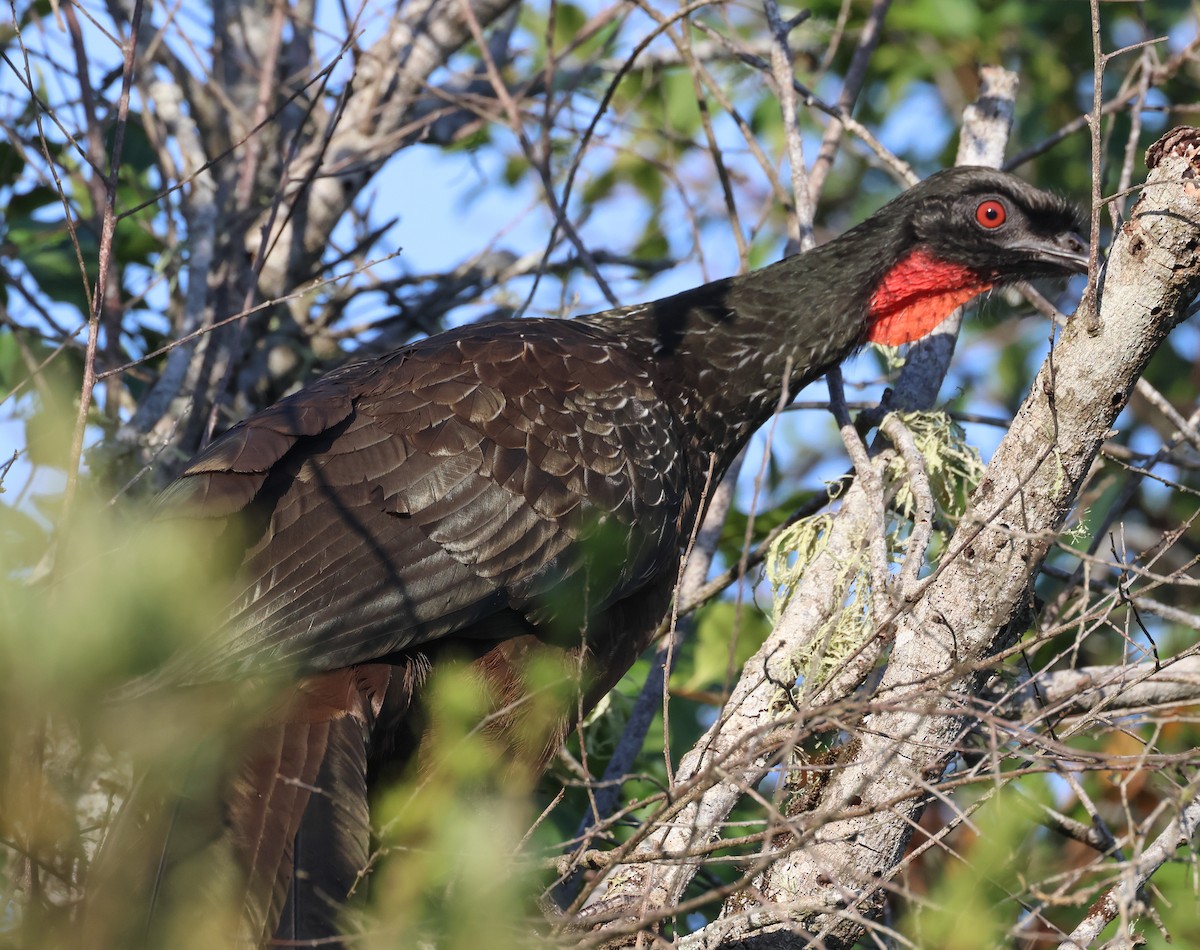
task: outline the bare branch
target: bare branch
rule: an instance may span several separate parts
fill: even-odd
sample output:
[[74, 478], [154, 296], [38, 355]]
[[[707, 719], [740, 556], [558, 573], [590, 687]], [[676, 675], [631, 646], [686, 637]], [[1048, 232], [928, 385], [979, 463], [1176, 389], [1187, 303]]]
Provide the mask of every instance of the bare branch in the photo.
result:
[[1119, 916], [1130, 918], [1144, 909], [1141, 891], [1152, 875], [1180, 849], [1190, 845], [1200, 827], [1200, 801], [1195, 796], [1196, 789], [1192, 786], [1186, 792], [1178, 814], [1149, 846], [1123, 868], [1121, 881], [1109, 889], [1094, 903], [1087, 916], [1059, 946], [1059, 950], [1086, 950], [1096, 940], [1107, 925]]
[[[926, 707], [926, 711], [875, 712], [864, 722], [854, 759], [833, 774], [825, 793], [824, 804], [893, 801], [906, 789], [919, 791], [940, 773], [964, 731], [971, 728], [969, 708], [980, 675], [963, 668], [1005, 645], [1006, 625], [1023, 600], [1029, 580], [1067, 514], [1082, 479], [1150, 356], [1183, 315], [1200, 285], [1200, 260], [1197, 256], [1197, 193], [1187, 180], [1195, 174], [1198, 134], [1188, 131], [1153, 148], [1150, 163], [1157, 166], [1108, 259], [1103, 282], [1102, 333], [1086, 333], [1087, 313], [1076, 315], [1039, 374], [1032, 391], [996, 453], [945, 556], [913, 611], [897, 618], [896, 645], [879, 690], [881, 700]], [[778, 881], [805, 882], [799, 898], [824, 900], [829, 910], [813, 922], [813, 931], [840, 943], [859, 934], [858, 915], [872, 916], [884, 896], [882, 885], [900, 858], [925, 801], [918, 795], [864, 818], [830, 822], [773, 870]], [[779, 887], [762, 889], [768, 901], [790, 899]]]

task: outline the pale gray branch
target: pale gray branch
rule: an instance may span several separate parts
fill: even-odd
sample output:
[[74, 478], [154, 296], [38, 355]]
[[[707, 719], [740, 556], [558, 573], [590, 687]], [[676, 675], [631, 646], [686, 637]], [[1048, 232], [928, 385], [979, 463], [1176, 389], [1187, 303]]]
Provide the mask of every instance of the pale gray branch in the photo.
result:
[[1195, 796], [1194, 784], [1188, 791], [1188, 799], [1179, 812], [1152, 844], [1122, 867], [1121, 880], [1106, 891], [1092, 906], [1087, 915], [1067, 938], [1059, 944], [1059, 950], [1084, 950], [1094, 942], [1109, 923], [1120, 915], [1131, 917], [1138, 913], [1142, 903], [1141, 891], [1152, 875], [1180, 849], [1189, 846], [1200, 827], [1200, 801]]
[[420, 0], [399, 6], [382, 36], [359, 56], [353, 87], [344, 98], [343, 107], [328, 119], [333, 125], [310, 139], [293, 162], [285, 189], [285, 203], [292, 206], [303, 196], [304, 214], [280, 215], [265, 240], [272, 249], [260, 274], [260, 290], [267, 297], [285, 294], [299, 276], [307, 275], [307, 263], [318, 258], [325, 248], [330, 232], [370, 177], [397, 148], [397, 133], [408, 123], [411, 108], [433, 71], [445, 64], [450, 55], [473, 37], [463, 5], [468, 3], [476, 21], [486, 27], [511, 8], [515, 0]]
[[[823, 652], [822, 644], [844, 602], [849, 586], [879, 532], [877, 494], [866, 491], [860, 478], [847, 491], [818, 552], [806, 568], [801, 584], [792, 594], [762, 648], [746, 663], [743, 675], [717, 721], [681, 761], [672, 790], [672, 800], [688, 799], [667, 824], [658, 828], [638, 844], [629, 862], [611, 872], [588, 900], [589, 909], [620, 908], [623, 917], [606, 926], [618, 931], [651, 909], [676, 905], [697, 870], [696, 863], [661, 860], [663, 854], [686, 852], [695, 845], [715, 840], [725, 819], [749, 786], [753, 787], [766, 772], [779, 744], [769, 725], [794, 712], [788, 689], [804, 671], [805, 658]], [[896, 388], [897, 401], [904, 409], [927, 408], [935, 398], [952, 354], [958, 325], [956, 316], [942, 325], [932, 338], [915, 346]], [[805, 704], [811, 707], [845, 699], [872, 669], [882, 649], [881, 636], [869, 636], [826, 683], [806, 682]], [[761, 927], [761, 917], [739, 917], [733, 922], [722, 920], [720, 940]], [[776, 879], [779, 900], [790, 905], [803, 899], [782, 879]], [[769, 871], [755, 882], [771, 888]], [[1013, 81], [996, 95], [1016, 93]]]
[[1029, 722], [1050, 712], [1060, 716], [1089, 712], [1098, 708], [1122, 710], [1200, 701], [1200, 656], [1189, 656], [1160, 666], [1152, 663], [1089, 667], [1040, 673], [1025, 683], [1017, 697], [1018, 714], [1023, 721]]
[[[1197, 191], [1188, 180], [1194, 175], [1197, 135], [1180, 137], [1164, 154], [1110, 255], [1102, 286], [1100, 333], [1088, 334], [1089, 314], [1077, 314], [1050, 355], [979, 486], [939, 568], [912, 612], [897, 619], [896, 643], [876, 701], [896, 704], [866, 719], [854, 760], [833, 773], [822, 804], [828, 809], [839, 802], [882, 809], [877, 813], [826, 823], [814, 837], [772, 869], [778, 885], [762, 889], [769, 902], [789, 898], [827, 900], [828, 911], [808, 922], [833, 947], [850, 944], [862, 930], [855, 919], [880, 909], [888, 876], [901, 857], [926, 801], [918, 792], [942, 771], [962, 735], [973, 727], [969, 711], [980, 679], [978, 663], [1004, 644], [1006, 625], [1023, 602], [1030, 579], [1063, 522], [1104, 437], [1155, 349], [1182, 317], [1200, 285]], [[858, 896], [847, 903], [847, 888]]]

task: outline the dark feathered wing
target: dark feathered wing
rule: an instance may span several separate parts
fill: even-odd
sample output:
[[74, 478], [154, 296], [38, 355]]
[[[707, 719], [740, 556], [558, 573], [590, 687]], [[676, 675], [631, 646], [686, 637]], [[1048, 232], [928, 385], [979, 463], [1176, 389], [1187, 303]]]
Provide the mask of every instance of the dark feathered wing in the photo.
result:
[[367, 790], [368, 747], [370, 734], [391, 683], [391, 667], [376, 663], [312, 677], [302, 682], [280, 714], [256, 733], [240, 763], [225, 800], [225, 817], [233, 847], [246, 875], [242, 917], [250, 941], [328, 939], [337, 935], [338, 915], [368, 862], [371, 832]]
[[[346, 367], [230, 430], [197, 457], [160, 499], [161, 514], [227, 521], [244, 558], [229, 624], [217, 637], [174, 659], [159, 681], [194, 684], [263, 671], [291, 670], [307, 674], [272, 721], [254, 735], [223, 804], [226, 831], [248, 880], [243, 917], [252, 939], [314, 940], [336, 936], [338, 912], [369, 854], [367, 771], [382, 705], [393, 723], [413, 699], [420, 653], [438, 641], [457, 639], [474, 643], [482, 677], [508, 702], [519, 696], [520, 681], [509, 676], [540, 643], [588, 629], [605, 665], [626, 669], [661, 614], [669, 584], [642, 593], [651, 579], [672, 578], [690, 495], [680, 433], [647, 372], [653, 361], [628, 351], [601, 329], [557, 321], [522, 321], [443, 334], [372, 362]], [[604, 558], [586, 557], [590, 545], [603, 545]]]
[[[334, 669], [379, 658], [451, 635], [487, 636], [480, 622], [500, 610], [516, 610], [537, 626], [554, 625], [564, 600], [554, 591], [575, 577], [593, 615], [636, 590], [679, 550], [679, 509], [685, 489], [679, 436], [641, 361], [595, 330], [558, 321], [523, 321], [439, 336], [375, 362], [348, 367], [236, 427], [198, 456], [163, 498], [172, 513], [221, 518], [242, 511], [247, 535], [243, 588], [223, 637], [178, 659], [169, 675], [192, 683], [265, 668]], [[579, 577], [587, 535], [621, 548], [618, 568], [604, 576]]]

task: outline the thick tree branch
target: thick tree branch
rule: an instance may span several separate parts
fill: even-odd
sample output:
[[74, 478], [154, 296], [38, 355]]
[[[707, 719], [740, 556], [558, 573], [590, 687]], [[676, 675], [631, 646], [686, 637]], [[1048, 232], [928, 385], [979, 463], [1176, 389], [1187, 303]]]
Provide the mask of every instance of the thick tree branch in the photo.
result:
[[[980, 682], [979, 663], [1003, 645], [1007, 625], [1024, 600], [1030, 580], [1070, 510], [1077, 491], [1109, 429], [1156, 348], [1185, 314], [1200, 285], [1200, 188], [1194, 186], [1200, 131], [1178, 129], [1152, 150], [1148, 164], [1156, 167], [1110, 254], [1101, 284], [1100, 333], [1088, 334], [1091, 314], [1077, 313], [1042, 368], [1027, 399], [997, 451], [941, 563], [913, 610], [897, 618], [896, 644], [876, 700], [882, 708], [865, 719], [854, 757], [833, 774], [823, 799], [823, 809], [880, 807], [877, 813], [829, 822], [773, 870], [773, 885], [763, 888], [764, 902], [824, 902], [828, 910], [806, 919], [807, 929], [831, 946], [848, 946], [863, 932], [862, 920], [880, 910], [886, 882], [899, 861], [926, 802], [929, 780], [940, 775], [965, 731], [972, 729], [971, 706]], [[774, 929], [794, 926], [783, 920]]]
[[1169, 662], [1090, 667], [1040, 673], [1026, 682], [1015, 697], [1018, 706], [1016, 713], [1026, 723], [1050, 713], [1057, 717], [1087, 713], [1097, 710], [1125, 710], [1167, 705], [1200, 702], [1200, 656], [1192, 655]]
[[[671, 797], [674, 806], [670, 819], [637, 844], [627, 864], [616, 869], [590, 899], [587, 908], [598, 915], [619, 907], [623, 911], [606, 926], [615, 932], [628, 929], [630, 918], [644, 917], [652, 909], [675, 906], [698, 868], [695, 860], [676, 863], [659, 860], [663, 854], [683, 853], [719, 838], [721, 825], [745, 792], [756, 785], [776, 761], [780, 742], [773, 726], [790, 717], [794, 709], [785, 690], [804, 672], [806, 658], [826, 652], [824, 642], [874, 539], [880, 535], [878, 492], [867, 492], [860, 477], [845, 493], [818, 552], [807, 566], [800, 586], [792, 593], [769, 638], [749, 661], [720, 718], [680, 763]], [[944, 323], [933, 336], [915, 347], [897, 385], [895, 402], [907, 409], [928, 407], [936, 397], [954, 348], [958, 325], [957, 315]], [[880, 657], [884, 637], [870, 635], [826, 682], [808, 681], [805, 707], [812, 709], [842, 700], [861, 683]], [[964, 142], [985, 143], [985, 147], [964, 146], [963, 155], [971, 164], [999, 161], [1010, 122], [991, 122], [997, 106], [981, 102], [971, 117], [988, 123], [964, 135]], [[1015, 96], [1016, 81], [998, 69], [985, 76], [984, 95], [1000, 101]], [[722, 923], [717, 941], [728, 938], [733, 930]], [[868, 464], [882, 465], [881, 455]]]
[[353, 88], [345, 98], [343, 107], [329, 119], [333, 125], [310, 139], [290, 168], [284, 201], [290, 208], [303, 196], [303, 213], [282, 215], [265, 239], [272, 249], [260, 273], [260, 290], [265, 297], [279, 296], [291, 290], [296, 281], [308, 278], [313, 263], [324, 251], [332, 229], [367, 182], [399, 144], [397, 135], [409, 121], [409, 111], [434, 70], [444, 65], [451, 54], [472, 38], [471, 28], [462, 4], [469, 3], [473, 18], [486, 27], [512, 7], [514, 0], [424, 0], [399, 6], [382, 37], [359, 57]]

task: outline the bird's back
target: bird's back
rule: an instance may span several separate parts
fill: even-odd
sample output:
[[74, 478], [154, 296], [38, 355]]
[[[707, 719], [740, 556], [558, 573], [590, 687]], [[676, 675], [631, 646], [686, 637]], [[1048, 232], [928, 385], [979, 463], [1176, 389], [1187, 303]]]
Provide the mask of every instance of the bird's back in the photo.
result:
[[567, 637], [676, 563], [685, 521], [694, 514], [695, 476], [679, 426], [657, 391], [653, 364], [612, 334], [565, 320], [529, 320], [461, 328], [368, 362], [348, 366], [235, 427], [198, 455], [161, 498], [160, 512], [236, 523], [243, 561], [228, 629], [174, 661], [166, 677], [194, 682], [289, 668], [303, 672], [335, 669], [375, 660], [450, 637], [489, 637], [489, 618], [511, 610], [548, 637]]
[[[575, 716], [598, 700], [644, 649], [667, 606], [700, 492], [682, 428], [659, 392], [653, 361], [637, 346], [606, 329], [568, 321], [530, 320], [461, 328], [340, 370], [234, 427], [199, 454], [159, 499], [159, 516], [197, 518], [213, 524], [239, 565], [227, 627], [172, 659], [148, 687], [183, 686], [283, 673], [299, 676], [248, 740], [224, 794], [222, 832], [247, 880], [241, 916], [251, 942], [333, 936], [340, 906], [365, 864], [370, 834], [366, 787], [376, 768], [421, 756], [426, 673], [451, 657], [474, 678], [493, 709], [487, 729], [512, 766], [542, 767]], [[531, 723], [527, 672], [559, 666], [568, 685], [558, 709]], [[176, 859], [175, 826], [168, 824], [155, 848], [160, 878]]]

